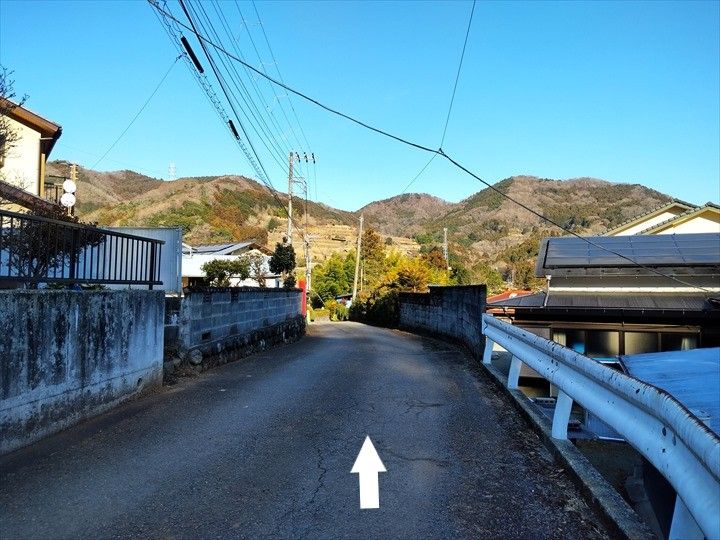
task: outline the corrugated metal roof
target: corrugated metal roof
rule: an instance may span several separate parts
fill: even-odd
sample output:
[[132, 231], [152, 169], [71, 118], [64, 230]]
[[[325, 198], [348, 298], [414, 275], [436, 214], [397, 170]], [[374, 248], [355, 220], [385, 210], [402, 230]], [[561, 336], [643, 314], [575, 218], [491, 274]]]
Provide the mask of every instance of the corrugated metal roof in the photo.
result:
[[203, 253], [226, 254], [230, 251], [234, 251], [238, 249], [242, 249], [254, 243], [252, 242], [241, 242], [239, 243], [229, 243], [219, 244], [201, 245], [193, 247], [193, 251], [199, 253]]
[[639, 235], [608, 237], [587, 237], [587, 240], [575, 237], [552, 237], [543, 240], [538, 260], [537, 271], [538, 275], [552, 274], [552, 270], [601, 268], [614, 269], [622, 267], [639, 267], [631, 261], [653, 268], [667, 268], [720, 266], [720, 233], [700, 233], [698, 234], [664, 235]]
[[584, 310], [664, 311], [691, 312], [720, 312], [708, 302], [705, 295], [699, 294], [691, 294], [645, 293], [641, 294], [615, 293], [575, 293], [559, 292], [555, 293], [551, 291], [545, 307], [545, 292], [488, 303], [486, 307], [499, 307], [552, 310], [557, 309]]
[[720, 348], [708, 348], [673, 352], [651, 353], [621, 356], [621, 362], [627, 372], [632, 376], [664, 390], [671, 394], [716, 433], [720, 436]]

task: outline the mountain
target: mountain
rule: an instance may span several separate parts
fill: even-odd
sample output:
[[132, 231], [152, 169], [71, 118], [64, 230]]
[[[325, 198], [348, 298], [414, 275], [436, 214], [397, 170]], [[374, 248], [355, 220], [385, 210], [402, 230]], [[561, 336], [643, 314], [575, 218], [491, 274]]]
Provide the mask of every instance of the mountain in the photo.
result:
[[[450, 251], [470, 265], [486, 262], [500, 268], [521, 256], [532, 258], [540, 238], [562, 231], [517, 204], [530, 207], [562, 226], [582, 234], [599, 234], [624, 221], [665, 203], [671, 197], [637, 184], [619, 184], [591, 178], [579, 178], [560, 181], [529, 176], [513, 176], [495, 184], [496, 191], [487, 187], [457, 204], [426, 194], [406, 194], [371, 203], [355, 212], [337, 210], [321, 203], [309, 202], [307, 224], [313, 243], [315, 261], [322, 261], [334, 251], [347, 252], [354, 249], [358, 216], [363, 213], [366, 224], [387, 237], [386, 243], [405, 253], [417, 253], [423, 246], [442, 243], [443, 228], [448, 228]], [[261, 184], [244, 176], [228, 175], [163, 181], [130, 171], [100, 172], [78, 167], [78, 204], [76, 210], [81, 219], [105, 225], [152, 226], [182, 226], [186, 241], [191, 244], [232, 241], [253, 238], [273, 246], [286, 233], [287, 219], [272, 194]], [[67, 176], [69, 163], [57, 161], [48, 164], [48, 175]], [[297, 223], [304, 223], [303, 201], [296, 199], [294, 206]], [[274, 193], [282, 205], [287, 205], [287, 194]]]
[[456, 244], [458, 249], [474, 260], [495, 260], [506, 250], [518, 245], [529, 238], [558, 234], [561, 230], [525, 209], [519, 203], [535, 210], [561, 226], [582, 234], [599, 234], [631, 218], [670, 201], [669, 196], [637, 184], [619, 184], [591, 178], [580, 178], [559, 181], [528, 176], [514, 176], [494, 184], [495, 189], [486, 188], [458, 203], [452, 203], [427, 195], [407, 194], [369, 204], [362, 209], [369, 224], [390, 233], [406, 232], [412, 234], [422, 243], [438, 243], [442, 241], [443, 228], [447, 226], [450, 242]]
[[439, 220], [456, 206], [440, 198], [426, 194], [411, 193], [397, 196], [391, 198], [373, 202], [361, 208], [357, 213], [363, 214], [367, 223], [375, 228], [388, 234], [408, 234], [413, 235], [425, 232], [425, 224]]

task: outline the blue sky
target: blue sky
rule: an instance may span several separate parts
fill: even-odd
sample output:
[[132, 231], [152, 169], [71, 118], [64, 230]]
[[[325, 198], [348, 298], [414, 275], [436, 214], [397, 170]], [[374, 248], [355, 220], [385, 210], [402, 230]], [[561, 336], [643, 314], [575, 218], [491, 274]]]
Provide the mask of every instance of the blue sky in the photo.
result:
[[[700, 203], [720, 200], [720, 2], [503, 3], [478, 2], [444, 149], [490, 183], [519, 173], [559, 179], [588, 176], [619, 182], [640, 183], [682, 199]], [[471, 4], [467, 2], [260, 2], [256, 3], [284, 81], [319, 100], [370, 123], [434, 148], [439, 145]], [[28, 107], [63, 125], [63, 135], [52, 156], [91, 166], [127, 125], [172, 63], [177, 53], [146, 2], [28, 2], [0, 1], [0, 64], [14, 71], [16, 92], [29, 94]], [[134, 169], [156, 177], [168, 177], [168, 165], [173, 161], [179, 176], [237, 173], [253, 176], [252, 170], [182, 62], [178, 62], [148, 107], [97, 169]], [[430, 156], [381, 137], [293, 97], [293, 103], [313, 152], [317, 155], [317, 194], [320, 201], [348, 210], [401, 192]], [[478, 182], [437, 158], [410, 189], [457, 201], [483, 188]], [[254, 66], [259, 64], [233, 1], [219, 3], [245, 56]], [[251, 3], [239, 3], [266, 69], [274, 70]], [[288, 99], [275, 99], [263, 81], [257, 81], [287, 139], [294, 139], [282, 120], [279, 100], [290, 115]], [[286, 174], [255, 141], [275, 187], [286, 189]]]

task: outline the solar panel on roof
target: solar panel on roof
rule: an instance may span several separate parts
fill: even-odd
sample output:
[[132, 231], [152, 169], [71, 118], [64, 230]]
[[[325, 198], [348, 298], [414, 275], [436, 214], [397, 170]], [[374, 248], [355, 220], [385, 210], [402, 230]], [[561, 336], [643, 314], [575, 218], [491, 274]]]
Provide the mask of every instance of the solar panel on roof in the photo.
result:
[[618, 267], [633, 266], [625, 257], [646, 266], [669, 266], [720, 265], [720, 234], [714, 233], [697, 234], [628, 236], [614, 237], [588, 237], [587, 241], [574, 237], [554, 237], [548, 238], [543, 267], [548, 268]]

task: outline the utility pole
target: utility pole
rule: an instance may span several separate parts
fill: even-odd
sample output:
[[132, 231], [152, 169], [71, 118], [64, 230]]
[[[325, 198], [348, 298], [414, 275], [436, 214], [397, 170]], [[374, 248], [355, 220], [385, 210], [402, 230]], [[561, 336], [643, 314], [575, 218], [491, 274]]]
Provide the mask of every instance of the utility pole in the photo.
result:
[[289, 163], [288, 186], [288, 212], [287, 235], [287, 240], [289, 244], [292, 244], [292, 234], [293, 230], [292, 217], [292, 207], [293, 185], [294, 184], [293, 167], [295, 154], [291, 151], [289, 153]]
[[[288, 190], [288, 214], [287, 235], [288, 243], [292, 244], [293, 224], [292, 215], [293, 217], [293, 208], [292, 204], [294, 185], [299, 179], [294, 176], [294, 162], [304, 160], [308, 164], [312, 159], [312, 163], [315, 164], [315, 158], [314, 153], [311, 153], [310, 159], [305, 152], [302, 159], [297, 152], [290, 151], [289, 154]], [[307, 180], [303, 179], [302, 178], [305, 191], [305, 227], [307, 230], [307, 203], [308, 195]]]
[[443, 253], [446, 264], [447, 269], [449, 272], [450, 268], [449, 257], [448, 248], [448, 244], [447, 233], [448, 229], [445, 227], [443, 230], [443, 234], [444, 238], [443, 243]]
[[362, 241], [362, 233], [364, 216], [361, 214], [359, 222], [357, 245], [356, 259], [355, 268], [353, 289], [352, 300], [354, 303], [357, 293], [358, 281], [360, 266], [360, 260]]

